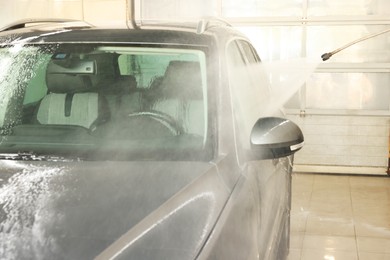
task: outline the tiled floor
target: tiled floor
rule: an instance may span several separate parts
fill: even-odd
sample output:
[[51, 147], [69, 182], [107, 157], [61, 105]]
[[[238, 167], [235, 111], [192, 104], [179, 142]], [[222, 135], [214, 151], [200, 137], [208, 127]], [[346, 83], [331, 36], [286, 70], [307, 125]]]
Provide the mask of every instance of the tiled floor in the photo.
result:
[[315, 260], [319, 259], [330, 260], [390, 260], [390, 177], [360, 176], [348, 176], [293, 173], [290, 254], [288, 260]]

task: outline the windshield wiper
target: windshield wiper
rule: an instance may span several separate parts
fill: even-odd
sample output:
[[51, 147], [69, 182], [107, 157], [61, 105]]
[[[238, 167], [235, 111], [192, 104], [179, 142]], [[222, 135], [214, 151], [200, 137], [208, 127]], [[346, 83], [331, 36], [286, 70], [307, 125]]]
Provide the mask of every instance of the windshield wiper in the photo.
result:
[[69, 161], [80, 160], [78, 159], [59, 156], [49, 155], [39, 155], [32, 152], [19, 152], [17, 153], [0, 153], [0, 159], [5, 160], [13, 160], [34, 161]]

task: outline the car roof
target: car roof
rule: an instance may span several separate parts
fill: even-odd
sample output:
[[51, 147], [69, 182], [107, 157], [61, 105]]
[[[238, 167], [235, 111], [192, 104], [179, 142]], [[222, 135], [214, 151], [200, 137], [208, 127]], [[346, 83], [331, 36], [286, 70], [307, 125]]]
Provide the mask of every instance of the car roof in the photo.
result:
[[219, 20], [201, 20], [197, 23], [191, 22], [172, 23], [162, 22], [143, 23], [142, 26], [135, 28], [109, 28], [97, 27], [82, 21], [64, 19], [60, 20], [51, 19], [41, 20], [34, 20], [30, 19], [17, 22], [0, 29], [0, 42], [6, 43], [10, 44], [16, 40], [31, 43], [66, 43], [81, 42], [102, 43], [106, 42], [113, 43], [139, 43], [162, 44], [199, 45], [209, 45], [216, 41], [222, 41], [227, 38], [235, 36], [243, 37], [239, 32], [235, 30], [227, 23]]

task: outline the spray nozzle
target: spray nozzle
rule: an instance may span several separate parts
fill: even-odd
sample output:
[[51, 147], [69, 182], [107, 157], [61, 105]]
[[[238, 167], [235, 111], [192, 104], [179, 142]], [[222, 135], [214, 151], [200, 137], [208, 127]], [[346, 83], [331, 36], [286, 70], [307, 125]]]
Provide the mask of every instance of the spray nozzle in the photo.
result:
[[325, 61], [329, 59], [333, 54], [334, 53], [324, 53], [321, 57], [323, 61]]

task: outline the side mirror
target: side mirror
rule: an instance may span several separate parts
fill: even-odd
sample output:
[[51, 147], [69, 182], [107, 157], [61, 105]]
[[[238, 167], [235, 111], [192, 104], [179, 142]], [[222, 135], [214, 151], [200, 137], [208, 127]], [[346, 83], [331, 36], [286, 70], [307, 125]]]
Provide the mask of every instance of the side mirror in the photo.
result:
[[288, 156], [294, 153], [302, 148], [304, 143], [304, 138], [301, 130], [296, 124], [289, 120], [276, 117], [268, 117], [264, 118], [261, 118], [257, 121], [252, 129], [250, 140], [252, 157], [258, 160], [261, 159], [273, 159]]

